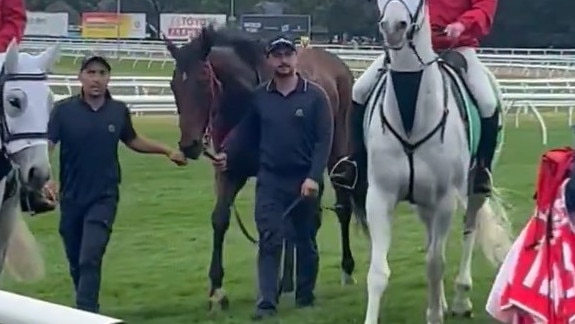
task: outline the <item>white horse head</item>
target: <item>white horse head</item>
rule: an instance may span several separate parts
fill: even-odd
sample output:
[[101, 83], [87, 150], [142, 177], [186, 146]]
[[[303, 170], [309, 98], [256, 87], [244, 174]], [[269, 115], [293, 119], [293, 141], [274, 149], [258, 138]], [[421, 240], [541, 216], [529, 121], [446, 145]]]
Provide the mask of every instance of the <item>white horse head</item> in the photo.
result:
[[53, 105], [53, 96], [47, 81], [47, 74], [55, 63], [58, 57], [58, 47], [52, 47], [37, 55], [20, 52], [18, 44], [13, 40], [5, 53], [0, 54], [0, 61], [2, 68], [0, 75], [0, 90], [2, 94], [0, 121], [0, 137], [2, 149], [19, 168], [23, 184], [36, 189], [41, 188], [49, 178], [50, 172], [50, 163], [48, 151], [47, 128], [51, 109]]
[[416, 34], [426, 26], [427, 16], [426, 10], [427, 6], [427, 0], [378, 0], [378, 5], [380, 13], [380, 19], [378, 23], [380, 31], [383, 36], [387, 46], [391, 49], [398, 50], [404, 47], [406, 43], [410, 42], [417, 36]]

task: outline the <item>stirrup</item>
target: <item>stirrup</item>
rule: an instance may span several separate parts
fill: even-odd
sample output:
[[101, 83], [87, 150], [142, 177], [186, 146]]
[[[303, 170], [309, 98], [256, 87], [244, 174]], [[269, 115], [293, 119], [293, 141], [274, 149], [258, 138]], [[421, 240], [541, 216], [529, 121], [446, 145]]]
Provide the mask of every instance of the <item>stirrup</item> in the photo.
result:
[[[357, 184], [358, 178], [358, 169], [357, 162], [352, 160], [346, 156], [337, 161], [333, 167], [329, 170], [328, 174], [331, 180], [332, 184], [338, 187], [348, 190], [354, 190]], [[346, 167], [345, 169], [346, 164], [352, 168], [353, 172], [353, 176], [351, 180], [351, 184], [347, 184], [345, 180], [350, 180], [346, 175]], [[345, 172], [341, 173], [336, 173], [336, 169], [341, 166], [343, 166]]]

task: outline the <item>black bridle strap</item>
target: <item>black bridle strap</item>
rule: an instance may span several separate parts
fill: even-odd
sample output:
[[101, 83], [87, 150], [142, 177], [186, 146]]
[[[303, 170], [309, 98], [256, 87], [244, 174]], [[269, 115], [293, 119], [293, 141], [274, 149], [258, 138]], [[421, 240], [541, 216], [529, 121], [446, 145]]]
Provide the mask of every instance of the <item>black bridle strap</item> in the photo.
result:
[[[5, 115], [4, 101], [0, 101], [0, 128], [2, 132], [1, 135], [2, 143], [4, 146], [11, 142], [19, 140], [44, 139], [48, 139], [48, 134], [45, 132], [33, 132], [11, 133], [8, 127]], [[7, 73], [4, 66], [0, 71], [0, 97], [4, 98], [4, 86], [7, 81], [44, 81], [48, 80], [48, 75], [45, 73], [15, 73], [11, 74]]]
[[17, 74], [6, 74], [4, 81], [43, 81], [48, 80], [48, 78], [47, 74], [43, 73], [21, 73]]
[[49, 138], [47, 133], [33, 132], [29, 132], [27, 133], [23, 133], [9, 134], [7, 139], [5, 140], [8, 142], [16, 141], [17, 140], [38, 139], [45, 139]]

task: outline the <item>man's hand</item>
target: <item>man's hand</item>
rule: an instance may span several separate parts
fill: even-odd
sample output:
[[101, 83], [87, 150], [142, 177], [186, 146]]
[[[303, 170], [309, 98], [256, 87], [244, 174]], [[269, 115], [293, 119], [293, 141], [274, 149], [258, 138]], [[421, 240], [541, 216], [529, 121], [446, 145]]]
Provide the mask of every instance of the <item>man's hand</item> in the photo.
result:
[[306, 178], [301, 187], [301, 195], [305, 197], [317, 197], [319, 193], [319, 184], [315, 181], [309, 178]]
[[56, 182], [55, 182], [51, 180], [44, 185], [43, 192], [47, 199], [54, 201], [54, 202], [58, 200], [58, 190]]
[[183, 153], [181, 151], [177, 150], [173, 150], [168, 153], [168, 158], [177, 165], [179, 166], [183, 166], [187, 165], [187, 160]]
[[445, 32], [447, 36], [453, 38], [457, 38], [465, 31], [465, 27], [462, 23], [458, 22], [456, 22], [449, 25], [445, 28]]
[[221, 171], [225, 171], [227, 168], [227, 154], [225, 153], [219, 153], [215, 155], [215, 160], [212, 160], [212, 164], [219, 170]]

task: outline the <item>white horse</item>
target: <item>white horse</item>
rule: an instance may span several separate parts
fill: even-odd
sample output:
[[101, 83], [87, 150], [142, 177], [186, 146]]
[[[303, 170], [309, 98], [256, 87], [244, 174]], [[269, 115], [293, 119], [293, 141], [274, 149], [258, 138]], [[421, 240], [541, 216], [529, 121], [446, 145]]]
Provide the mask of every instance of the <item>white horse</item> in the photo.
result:
[[[387, 286], [390, 274], [388, 259], [392, 230], [392, 214], [398, 202], [408, 200], [413, 204], [427, 231], [427, 253], [428, 305], [426, 319], [427, 324], [440, 324], [448, 307], [444, 291], [445, 245], [451, 222], [458, 202], [466, 209], [463, 237], [463, 251], [455, 286], [455, 294], [451, 309], [454, 315], [471, 316], [472, 304], [469, 295], [472, 286], [471, 261], [476, 236], [488, 260], [497, 265], [503, 260], [512, 242], [505, 211], [495, 194], [489, 199], [485, 195], [467, 194], [473, 178], [471, 166], [478, 139], [479, 116], [454, 69], [447, 68], [432, 49], [427, 0], [379, 0], [380, 24], [385, 41], [389, 59], [388, 74], [378, 82], [368, 102], [364, 121], [366, 146], [368, 153], [368, 189], [366, 201], [367, 224], [371, 241], [371, 262], [367, 278], [368, 288], [368, 301], [365, 324], [374, 324], [378, 321], [381, 297]], [[500, 103], [502, 96], [496, 90]], [[490, 74], [494, 85], [495, 78]]]
[[58, 52], [57, 47], [52, 47], [37, 55], [20, 53], [17, 43], [13, 40], [5, 53], [0, 54], [0, 61], [2, 68], [0, 72], [0, 89], [1, 93], [0, 112], [0, 196], [0, 272], [5, 268], [14, 279], [27, 281], [41, 279], [44, 274], [44, 264], [36, 242], [22, 216], [19, 191], [21, 186], [27, 186], [33, 190], [40, 190], [49, 179], [51, 168], [48, 149], [47, 130], [50, 112], [53, 105], [53, 96], [47, 81], [47, 74], [57, 60]]

